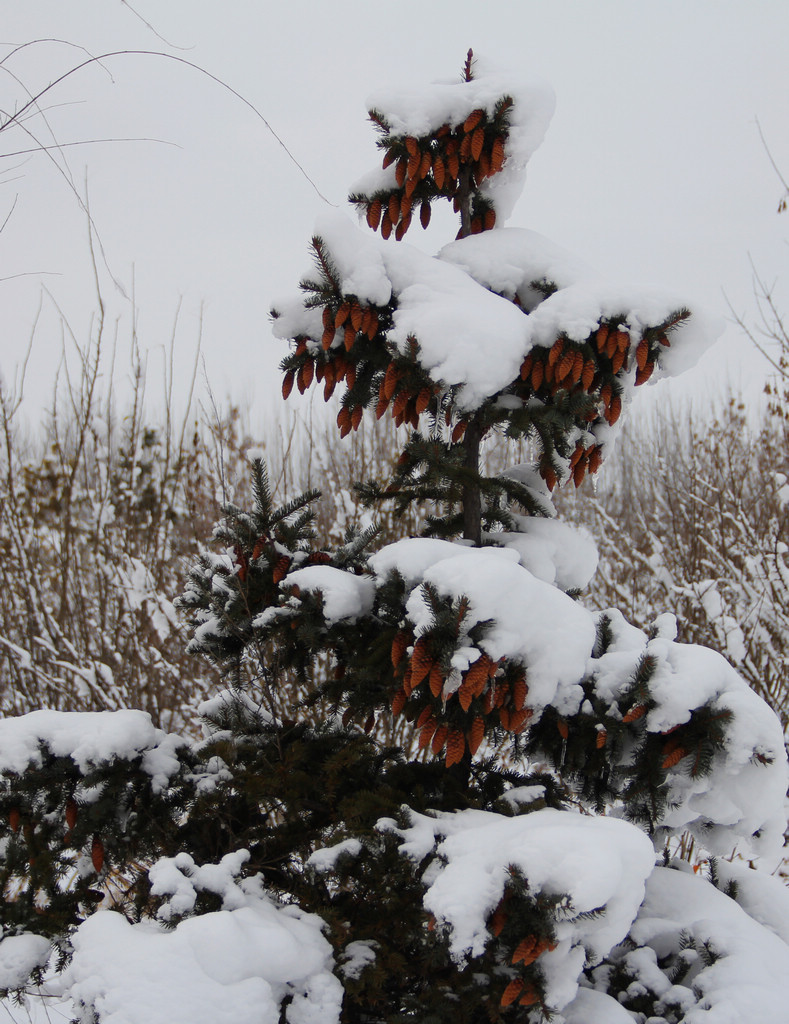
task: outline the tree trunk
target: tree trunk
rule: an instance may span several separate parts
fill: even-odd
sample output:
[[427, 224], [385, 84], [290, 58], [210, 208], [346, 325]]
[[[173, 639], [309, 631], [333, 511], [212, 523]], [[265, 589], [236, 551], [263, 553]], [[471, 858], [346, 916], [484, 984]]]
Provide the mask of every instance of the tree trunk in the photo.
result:
[[479, 469], [479, 459], [482, 431], [477, 413], [470, 420], [463, 439], [464, 453], [464, 467], [468, 472], [469, 477], [463, 485], [462, 492], [463, 522], [463, 538], [471, 541], [477, 546], [481, 546], [481, 494], [478, 481]]
[[[477, 546], [481, 546], [481, 495], [478, 482], [480, 445], [482, 433], [478, 414], [475, 414], [468, 424], [463, 442], [464, 450], [464, 468], [468, 471], [469, 479], [464, 483], [462, 491], [463, 523], [463, 538], [471, 541]], [[460, 174], [457, 192], [461, 224], [458, 237], [466, 237], [471, 234], [471, 172], [469, 166], [463, 166]]]

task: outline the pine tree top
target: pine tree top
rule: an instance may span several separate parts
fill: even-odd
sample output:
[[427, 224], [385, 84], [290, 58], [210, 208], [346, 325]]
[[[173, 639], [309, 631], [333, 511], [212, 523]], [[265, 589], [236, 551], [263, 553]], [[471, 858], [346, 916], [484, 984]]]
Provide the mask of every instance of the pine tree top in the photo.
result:
[[[552, 95], [543, 85], [480, 72], [470, 58], [461, 80], [376, 95], [371, 115], [384, 154], [382, 168], [355, 185], [350, 198], [377, 237], [339, 213], [321, 218], [312, 241], [313, 270], [301, 281], [302, 295], [277, 304], [274, 314], [274, 336], [292, 342], [284, 364], [283, 395], [322, 383], [327, 400], [344, 384], [338, 423], [342, 437], [358, 427], [367, 408], [424, 431], [445, 444], [451, 468], [454, 449], [466, 470], [476, 471], [479, 441], [494, 430], [536, 442], [536, 466], [549, 488], [572, 479], [578, 487], [587, 474], [595, 474], [612, 445], [622, 415], [638, 385], [683, 371], [714, 339], [720, 326], [679, 295], [609, 282], [535, 232], [503, 226], [524, 183], [526, 163], [543, 137], [552, 111]], [[403, 241], [418, 210], [423, 228], [430, 224], [433, 204], [450, 200], [460, 219], [458, 237], [432, 257]], [[479, 513], [464, 524], [465, 536], [479, 539]], [[406, 480], [404, 489], [421, 498], [428, 493]]]

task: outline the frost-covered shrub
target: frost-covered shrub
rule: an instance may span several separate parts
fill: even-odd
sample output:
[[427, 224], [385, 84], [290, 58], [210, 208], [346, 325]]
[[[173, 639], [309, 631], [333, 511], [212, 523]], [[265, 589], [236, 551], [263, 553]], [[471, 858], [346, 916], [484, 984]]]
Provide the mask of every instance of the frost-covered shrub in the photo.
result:
[[683, 640], [707, 644], [722, 652], [758, 694], [768, 701], [786, 725], [789, 708], [787, 681], [789, 621], [789, 570], [787, 541], [789, 526], [786, 480], [789, 469], [784, 425], [776, 410], [760, 416], [733, 399], [709, 422], [694, 421], [688, 411], [657, 412], [652, 419], [625, 431], [617, 458], [607, 470], [605, 482], [594, 501], [564, 500], [560, 504], [573, 521], [585, 524], [598, 538], [600, 563], [590, 595], [600, 608], [615, 603], [637, 622], [648, 625], [656, 607], [670, 607], [678, 619]]

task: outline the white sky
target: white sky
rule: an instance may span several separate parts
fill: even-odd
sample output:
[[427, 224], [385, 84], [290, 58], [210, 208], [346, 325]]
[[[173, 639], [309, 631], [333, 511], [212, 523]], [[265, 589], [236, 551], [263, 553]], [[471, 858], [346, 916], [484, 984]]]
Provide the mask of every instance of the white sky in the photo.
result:
[[[725, 294], [739, 312], [754, 316], [749, 257], [789, 306], [785, 265], [789, 220], [775, 213], [782, 189], [758, 137], [757, 116], [777, 162], [789, 173], [788, 4], [783, 0], [660, 0], [487, 0], [402, 0], [398, 3], [234, 0], [135, 0], [134, 9], [175, 47], [165, 45], [121, 0], [27, 0], [4, 11], [0, 37], [4, 55], [15, 45], [49, 37], [72, 42], [94, 54], [123, 49], [157, 49], [198, 64], [255, 104], [330, 202], [342, 204], [349, 184], [378, 161], [364, 98], [380, 85], [456, 76], [469, 46], [492, 59], [545, 76], [557, 93], [557, 110], [545, 142], [532, 161], [526, 190], [509, 223], [541, 231], [611, 276], [671, 286], [726, 314]], [[91, 210], [112, 271], [130, 293], [133, 271], [140, 345], [149, 352], [152, 404], [177, 305], [182, 297], [176, 355], [176, 380], [188, 377], [203, 306], [203, 352], [216, 398], [251, 404], [256, 419], [278, 405], [280, 345], [269, 336], [268, 311], [274, 299], [293, 290], [308, 265], [307, 243], [324, 204], [256, 115], [233, 95], [187, 66], [157, 57], [124, 56], [84, 69], [46, 95], [57, 140], [156, 138], [174, 145], [127, 141], [74, 147], [65, 151], [78, 190], [88, 182]], [[24, 161], [9, 156], [0, 161], [0, 220], [17, 203], [0, 239], [0, 373], [11, 382], [46, 287], [27, 383], [27, 409], [35, 416], [51, 390], [61, 343], [55, 303], [67, 317], [78, 340], [85, 341], [96, 306], [84, 214], [53, 163], [40, 153]], [[80, 50], [41, 42], [6, 58], [0, 78], [0, 104], [7, 113], [85, 56]], [[688, 386], [695, 390], [713, 371], [748, 386], [763, 372], [748, 345], [730, 328], [726, 346], [707, 359]], [[119, 318], [118, 380], [127, 373], [130, 306], [100, 266], [101, 288], [111, 321]], [[439, 223], [426, 237], [413, 227], [408, 240], [431, 251], [447, 241]], [[0, 132], [0, 154], [30, 146], [21, 131]], [[25, 127], [47, 142], [45, 122], [35, 117]]]

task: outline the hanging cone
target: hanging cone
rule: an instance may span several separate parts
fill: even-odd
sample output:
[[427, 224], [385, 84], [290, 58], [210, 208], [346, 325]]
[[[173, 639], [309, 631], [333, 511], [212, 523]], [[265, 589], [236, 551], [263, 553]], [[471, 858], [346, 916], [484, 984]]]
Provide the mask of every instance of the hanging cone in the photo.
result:
[[430, 718], [422, 727], [420, 733], [418, 741], [418, 748], [421, 750], [428, 746], [434, 738], [438, 724], [434, 718]]
[[552, 367], [559, 361], [564, 349], [564, 338], [558, 337], [551, 347], [548, 354], [547, 363], [548, 367]]
[[66, 802], [65, 811], [65, 817], [68, 828], [73, 829], [77, 821], [78, 813], [78, 806], [73, 797]]
[[485, 111], [481, 109], [477, 109], [468, 115], [463, 125], [463, 131], [467, 134], [474, 131], [474, 130], [480, 123], [485, 115]]
[[388, 399], [393, 398], [397, 383], [401, 375], [400, 370], [394, 362], [390, 362], [387, 368], [384, 379], [383, 388], [384, 396]]
[[336, 386], [336, 373], [334, 365], [332, 363], [328, 363], [324, 369], [324, 400], [327, 402], [332, 395]]
[[394, 717], [397, 717], [402, 711], [405, 705], [407, 698], [405, 690], [401, 688], [395, 695], [392, 701], [392, 712]]
[[479, 696], [483, 691], [489, 675], [489, 672], [492, 662], [487, 654], [482, 653], [479, 657], [469, 668], [466, 673], [465, 682], [469, 684], [470, 690], [472, 696]]
[[411, 222], [411, 215], [409, 214], [400, 220], [395, 231], [395, 237], [398, 242], [403, 238], [410, 226]]
[[409, 661], [404, 674], [402, 684], [407, 697], [409, 697], [413, 691], [412, 678], [412, 667], [410, 661]]
[[446, 751], [446, 767], [449, 768], [461, 761], [465, 752], [466, 742], [464, 733], [460, 729], [452, 728], [448, 733]]
[[287, 400], [287, 399], [292, 391], [295, 379], [295, 372], [292, 370], [288, 370], [283, 377], [282, 392], [283, 399]]
[[629, 724], [639, 719], [645, 715], [647, 711], [647, 706], [642, 704], [633, 706], [622, 718], [623, 723]]
[[522, 962], [526, 965], [533, 963], [537, 958], [533, 954], [538, 945], [538, 937], [535, 935], [530, 935], [522, 939], [513, 953], [510, 963], [514, 965]]
[[402, 157], [397, 164], [395, 175], [397, 185], [402, 188], [406, 180], [407, 174], [408, 160], [404, 157]]
[[343, 406], [340, 410], [337, 416], [337, 424], [341, 431], [342, 437], [349, 432], [351, 428], [350, 421], [351, 413], [349, 408], [347, 406]]
[[104, 864], [105, 853], [103, 844], [99, 836], [94, 836], [91, 848], [91, 858], [92, 864], [96, 873], [101, 873]]
[[470, 150], [472, 157], [475, 161], [479, 160], [481, 155], [484, 143], [484, 129], [480, 126], [475, 129], [473, 133], [470, 146]]
[[407, 648], [411, 642], [411, 635], [403, 629], [396, 633], [392, 643], [391, 653], [391, 657], [393, 668], [397, 668]]
[[524, 1006], [533, 1006], [539, 1002], [539, 994], [533, 985], [526, 985], [520, 998], [517, 1004]]
[[444, 747], [448, 732], [448, 726], [442, 722], [437, 728], [432, 738], [431, 749], [434, 755], [438, 755]]
[[475, 755], [481, 743], [484, 736], [484, 720], [482, 716], [476, 716], [468, 733], [468, 745], [471, 756]]
[[574, 366], [576, 354], [572, 349], [563, 355], [556, 365], [556, 369], [555, 378], [557, 382], [563, 381], [571, 372]]
[[446, 168], [443, 160], [441, 156], [437, 155], [433, 162], [433, 177], [436, 187], [439, 191], [443, 190]]
[[415, 643], [410, 662], [412, 670], [412, 685], [414, 689], [428, 676], [434, 664], [434, 660], [431, 655], [428, 642], [425, 636], [421, 636]]
[[528, 691], [528, 686], [524, 677], [520, 676], [512, 685], [512, 699], [515, 709], [519, 711], [524, 709]]
[[423, 229], [427, 229], [431, 219], [432, 209], [431, 204], [428, 200], [424, 200], [421, 204], [420, 209], [420, 222]]
[[451, 439], [452, 443], [458, 443], [463, 437], [466, 431], [467, 423], [465, 420], [460, 420], [455, 426], [452, 432]]
[[274, 584], [278, 584], [284, 579], [287, 574], [288, 569], [291, 563], [290, 557], [282, 554], [275, 564], [272, 574], [272, 580]]
[[636, 363], [639, 370], [643, 370], [647, 362], [649, 351], [649, 347], [646, 338], [642, 338], [636, 349]]
[[387, 209], [383, 215], [381, 225], [381, 236], [387, 241], [391, 235], [393, 228], [392, 222]]
[[597, 445], [590, 449], [589, 460], [589, 472], [593, 474], [597, 472], [602, 462], [602, 451], [601, 446]]
[[606, 347], [608, 339], [609, 329], [607, 324], [601, 324], [595, 333], [595, 341], [598, 351], [602, 352]]
[[444, 678], [440, 663], [435, 663], [431, 669], [429, 676], [429, 687], [432, 695], [437, 698], [441, 695], [444, 684]]
[[612, 398], [607, 420], [609, 424], [613, 426], [618, 420], [621, 414], [622, 405], [620, 396], [616, 395]]
[[403, 390], [396, 395], [392, 407], [392, 413], [395, 417], [404, 415], [410, 396], [410, 392]]
[[515, 734], [522, 732], [533, 715], [532, 709], [524, 708], [521, 710], [511, 710], [509, 717], [509, 730]]
[[382, 211], [382, 204], [380, 199], [376, 199], [368, 205], [366, 217], [368, 226], [374, 231], [376, 231], [380, 223]]
[[421, 415], [428, 407], [432, 394], [430, 388], [426, 387], [421, 389], [416, 399], [415, 408], [416, 415]]
[[505, 924], [508, 916], [504, 906], [504, 899], [499, 904], [488, 922], [488, 930], [496, 937], [500, 936]]
[[422, 710], [416, 721], [415, 726], [417, 729], [421, 729], [429, 721], [434, 718], [431, 705], [426, 705]]
[[463, 682], [455, 693], [463, 711], [467, 712], [471, 704], [474, 695], [475, 681], [473, 678], [469, 682], [469, 672], [467, 672]]
[[494, 174], [499, 172], [503, 166], [505, 149], [504, 146], [504, 141], [502, 136], [498, 136], [494, 139], [491, 154], [491, 173]]
[[585, 391], [589, 390], [595, 377], [596, 369], [594, 361], [591, 358], [584, 363], [581, 378], [582, 385]]
[[643, 370], [639, 370], [636, 375], [635, 381], [635, 385], [638, 386], [648, 381], [652, 375], [655, 366], [654, 362], [647, 362]]
[[311, 359], [303, 363], [298, 372], [296, 380], [299, 392], [303, 394], [312, 382], [314, 367]]
[[334, 357], [332, 361], [334, 367], [335, 377], [338, 383], [344, 379], [348, 371], [350, 365], [346, 357], [344, 349], [340, 348], [334, 353]]
[[573, 470], [584, 451], [583, 443], [579, 441], [570, 458], [569, 465], [570, 470]]
[[396, 225], [400, 219], [400, 198], [396, 193], [392, 193], [389, 200], [388, 207], [388, 214], [392, 225]]
[[542, 361], [536, 360], [533, 365], [531, 377], [532, 387], [535, 392], [541, 387], [544, 379], [545, 367]]
[[382, 163], [382, 168], [386, 169], [393, 163], [396, 158], [396, 154], [393, 148], [389, 148], [386, 152], [383, 158]]
[[678, 747], [664, 758], [662, 762], [662, 769], [665, 770], [672, 768], [678, 764], [680, 760], [687, 756], [688, 752], [682, 746]]
[[499, 1004], [503, 1007], [511, 1005], [520, 995], [524, 987], [524, 979], [520, 978], [515, 978], [508, 984], [503, 993]]

